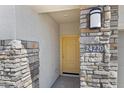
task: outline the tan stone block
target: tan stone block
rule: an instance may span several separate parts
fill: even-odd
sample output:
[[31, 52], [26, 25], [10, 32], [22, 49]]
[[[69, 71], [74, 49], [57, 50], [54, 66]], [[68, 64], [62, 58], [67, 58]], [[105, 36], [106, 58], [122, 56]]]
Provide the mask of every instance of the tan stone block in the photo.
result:
[[81, 29], [81, 32], [98, 32], [98, 30], [91, 30], [87, 28], [85, 29]]
[[104, 8], [104, 11], [110, 11], [111, 7], [108, 5], [107, 4]]
[[110, 48], [113, 49], [117, 49], [117, 44], [110, 44]]
[[86, 81], [92, 80], [92, 75], [87, 75], [85, 78]]
[[109, 11], [107, 12], [105, 12], [104, 16], [105, 14], [105, 20], [110, 20], [111, 18], [111, 12]]
[[84, 77], [80, 77], [80, 78], [81, 81], [85, 81], [85, 78]]

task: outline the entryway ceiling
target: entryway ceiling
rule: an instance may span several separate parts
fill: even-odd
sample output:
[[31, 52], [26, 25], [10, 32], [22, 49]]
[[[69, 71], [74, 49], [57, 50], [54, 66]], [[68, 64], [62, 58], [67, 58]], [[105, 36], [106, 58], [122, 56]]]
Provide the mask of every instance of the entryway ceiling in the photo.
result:
[[90, 6], [88, 5], [39, 5], [35, 6], [32, 6], [34, 10], [38, 12], [39, 14], [42, 13], [46, 13], [50, 15], [56, 22], [60, 24], [64, 23], [75, 22], [79, 22], [80, 16], [80, 8], [85, 8]]
[[78, 9], [82, 6], [78, 5], [33, 5], [33, 7], [32, 5], [33, 9], [39, 13], [45, 13], [54, 12], [66, 10]]
[[80, 16], [80, 9], [75, 9], [71, 10], [67, 10], [56, 12], [47, 13], [56, 21], [56, 22], [60, 24], [64, 23], [75, 22], [79, 22]]

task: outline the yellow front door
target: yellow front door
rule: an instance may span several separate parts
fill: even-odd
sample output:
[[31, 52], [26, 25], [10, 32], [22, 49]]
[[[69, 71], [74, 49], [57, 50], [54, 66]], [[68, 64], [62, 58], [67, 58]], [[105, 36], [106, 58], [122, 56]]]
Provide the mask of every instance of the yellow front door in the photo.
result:
[[79, 62], [80, 59], [79, 54], [80, 56], [79, 49], [80, 49], [79, 46], [79, 36], [73, 36], [69, 37], [63, 37], [62, 42], [62, 72], [71, 73], [79, 73], [80, 71], [80, 60]]

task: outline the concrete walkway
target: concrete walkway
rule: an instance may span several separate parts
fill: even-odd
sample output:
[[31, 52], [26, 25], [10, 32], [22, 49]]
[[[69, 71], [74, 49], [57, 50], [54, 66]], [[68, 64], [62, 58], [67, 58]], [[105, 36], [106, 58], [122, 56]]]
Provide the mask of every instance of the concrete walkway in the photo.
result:
[[80, 86], [80, 82], [79, 77], [75, 77], [65, 76], [60, 76], [55, 82], [52, 87], [53, 88], [79, 88]]

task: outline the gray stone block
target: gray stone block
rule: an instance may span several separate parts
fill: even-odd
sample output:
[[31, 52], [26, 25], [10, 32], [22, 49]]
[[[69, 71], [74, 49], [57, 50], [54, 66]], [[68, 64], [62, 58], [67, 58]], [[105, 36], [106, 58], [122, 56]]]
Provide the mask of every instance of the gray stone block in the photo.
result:
[[7, 88], [5, 86], [1, 85], [0, 84], [0, 88]]
[[98, 66], [81, 66], [79, 67], [83, 70], [98, 70]]
[[103, 32], [96, 32], [92, 33], [92, 32], [88, 34], [91, 36], [99, 36], [103, 35]]
[[80, 77], [86, 76], [86, 70], [81, 70], [80, 75], [82, 76]]
[[81, 25], [80, 23], [80, 28], [87, 28], [88, 24], [87, 26], [87, 23], [82, 23]]
[[6, 72], [10, 72], [12, 70], [7, 68], [3, 70]]
[[80, 12], [80, 16], [85, 15], [87, 15], [89, 12], [89, 10], [81, 10]]
[[[118, 70], [118, 67], [112, 66], [110, 67], [110, 71], [116, 71]], [[116, 73], [117, 73], [118, 72], [116, 72]]]
[[96, 37], [92, 36], [88, 36], [90, 37], [80, 37], [80, 43], [85, 44], [92, 44], [99, 43], [99, 37], [95, 36]]
[[88, 72], [86, 73], [90, 75], [94, 73], [92, 72], [94, 71], [90, 70], [85, 71]]
[[82, 34], [79, 36], [83, 37], [87, 35], [85, 33], [80, 33]]
[[87, 17], [87, 15], [80, 15], [80, 19], [86, 19]]
[[80, 43], [80, 48], [84, 49], [85, 47], [85, 45], [81, 44]]
[[86, 82], [82, 82], [79, 84], [83, 87], [86, 87], [87, 85], [87, 83]]
[[87, 21], [87, 19], [83, 19], [85, 18], [81, 19], [80, 20], [80, 24], [86, 23]]
[[110, 53], [118, 53], [118, 50], [110, 50]]
[[11, 77], [7, 76], [2, 76], [2, 80], [5, 81], [11, 81]]
[[109, 72], [107, 71], [94, 71], [94, 74], [99, 75], [109, 75]]
[[80, 49], [80, 52], [83, 52], [81, 53], [85, 52], [85, 49]]
[[81, 66], [94, 66], [94, 63], [81, 63]]
[[85, 57], [85, 62], [99, 62], [103, 61], [103, 58], [101, 57]]
[[103, 84], [108, 84], [109, 80], [110, 79], [100, 79], [100, 82]]
[[92, 87], [99, 88], [100, 88], [100, 84], [93, 83], [92, 86]]

